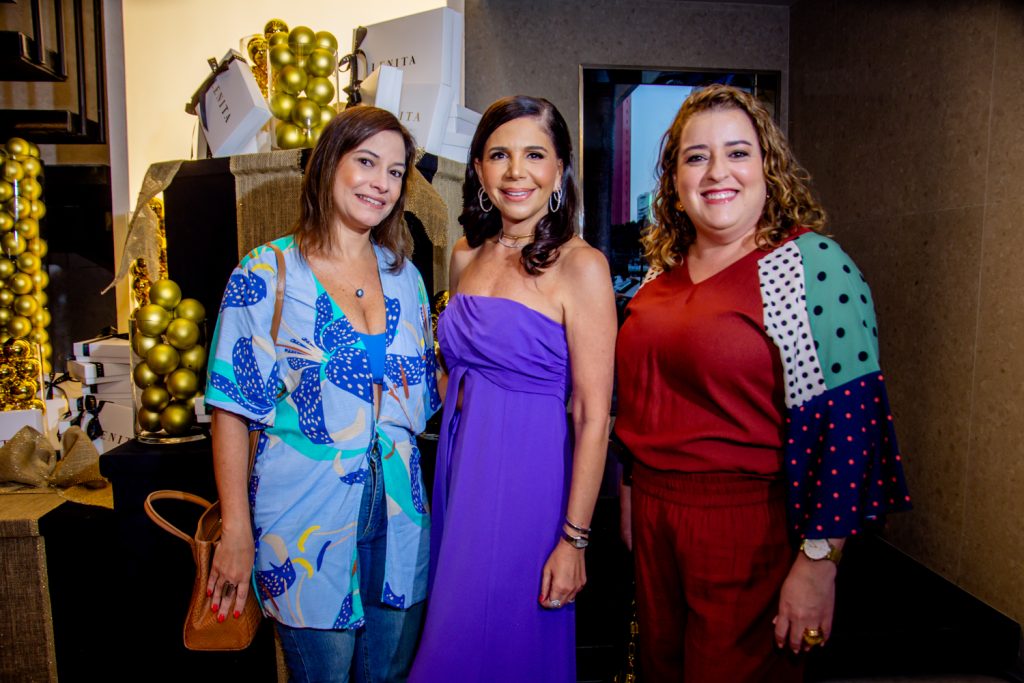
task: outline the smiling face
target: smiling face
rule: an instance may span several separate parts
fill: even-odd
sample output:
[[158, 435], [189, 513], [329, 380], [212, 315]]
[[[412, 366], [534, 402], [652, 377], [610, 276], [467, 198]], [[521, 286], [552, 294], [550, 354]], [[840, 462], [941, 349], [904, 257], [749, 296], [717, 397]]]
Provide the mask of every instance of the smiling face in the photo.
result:
[[548, 201], [554, 190], [561, 187], [563, 165], [556, 155], [553, 141], [540, 119], [533, 117], [521, 117], [505, 123], [494, 130], [485, 143], [481, 159], [474, 160], [474, 167], [482, 187], [502, 218], [503, 230], [519, 236], [533, 232], [537, 222], [548, 212]]
[[675, 189], [681, 205], [696, 228], [698, 239], [711, 239], [718, 243], [731, 242], [753, 234], [763, 211], [766, 199], [766, 187], [761, 150], [756, 130], [748, 115], [738, 108], [708, 110], [694, 115], [686, 124], [681, 134], [677, 159]]
[[406, 152], [402, 135], [393, 131], [383, 131], [370, 137], [342, 156], [336, 168], [332, 196], [335, 218], [343, 227], [360, 232], [368, 231], [381, 223], [391, 212], [402, 191], [402, 179], [406, 172]]

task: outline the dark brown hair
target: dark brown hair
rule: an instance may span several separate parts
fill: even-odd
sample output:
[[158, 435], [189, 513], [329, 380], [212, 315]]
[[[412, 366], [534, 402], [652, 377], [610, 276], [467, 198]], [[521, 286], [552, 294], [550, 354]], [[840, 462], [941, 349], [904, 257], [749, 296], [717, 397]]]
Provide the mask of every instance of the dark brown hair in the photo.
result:
[[459, 219], [470, 247], [478, 247], [486, 240], [497, 235], [502, 227], [502, 218], [497, 210], [485, 212], [480, 207], [478, 196], [481, 186], [473, 162], [482, 160], [486, 143], [495, 130], [506, 123], [524, 117], [536, 118], [552, 140], [556, 156], [562, 163], [561, 203], [557, 212], [548, 212], [539, 221], [536, 227], [534, 241], [522, 248], [521, 261], [528, 274], [536, 275], [557, 261], [559, 248], [573, 237], [577, 229], [579, 198], [575, 180], [571, 139], [565, 120], [551, 102], [545, 99], [526, 96], [511, 96], [497, 100], [484, 113], [472, 140], [463, 189], [463, 209]]
[[696, 237], [696, 230], [690, 218], [678, 208], [679, 198], [676, 189], [676, 175], [681, 134], [692, 116], [706, 111], [735, 109], [746, 113], [756, 130], [763, 161], [763, 170], [768, 196], [756, 230], [755, 238], [759, 247], [777, 247], [797, 226], [823, 233], [827, 214], [812, 195], [809, 185], [810, 177], [795, 158], [784, 136], [765, 108], [750, 94], [731, 86], [715, 84], [694, 92], [684, 101], [671, 126], [663, 137], [660, 170], [659, 190], [653, 206], [654, 222], [645, 232], [642, 241], [648, 264], [666, 271], [679, 263]]
[[413, 242], [404, 218], [404, 207], [408, 176], [414, 171], [415, 153], [415, 142], [409, 133], [393, 114], [385, 110], [368, 106], [355, 106], [340, 112], [326, 126], [308, 161], [302, 183], [300, 199], [300, 216], [292, 233], [303, 257], [322, 250], [329, 250], [333, 245], [334, 236], [331, 229], [331, 222], [334, 215], [333, 191], [337, 168], [342, 157], [376, 134], [392, 130], [403, 137], [406, 169], [402, 179], [401, 191], [390, 214], [370, 232], [372, 239], [395, 255], [389, 270], [396, 273], [411, 255]]

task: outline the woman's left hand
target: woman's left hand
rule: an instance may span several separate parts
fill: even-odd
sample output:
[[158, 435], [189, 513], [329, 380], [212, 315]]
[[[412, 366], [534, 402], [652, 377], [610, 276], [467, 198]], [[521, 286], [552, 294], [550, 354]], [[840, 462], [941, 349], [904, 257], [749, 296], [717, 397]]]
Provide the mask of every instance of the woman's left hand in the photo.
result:
[[781, 589], [778, 614], [774, 620], [776, 645], [780, 648], [789, 647], [795, 653], [812, 649], [803, 638], [805, 630], [819, 630], [824, 640], [821, 644], [827, 641], [831, 632], [835, 598], [835, 580], [837, 565], [829, 560], [814, 561], [799, 553]]
[[539, 603], [546, 608], [559, 608], [573, 601], [586, 582], [584, 550], [575, 548], [560, 539], [545, 563], [542, 573], [542, 585]]

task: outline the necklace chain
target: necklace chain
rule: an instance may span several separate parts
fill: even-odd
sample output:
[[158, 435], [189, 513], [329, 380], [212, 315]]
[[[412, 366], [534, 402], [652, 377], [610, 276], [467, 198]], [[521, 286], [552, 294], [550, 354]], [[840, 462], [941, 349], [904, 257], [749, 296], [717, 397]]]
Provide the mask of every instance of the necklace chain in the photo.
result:
[[527, 242], [533, 240], [535, 233], [533, 232], [523, 235], [509, 235], [500, 229], [497, 240], [498, 244], [507, 248], [523, 248]]

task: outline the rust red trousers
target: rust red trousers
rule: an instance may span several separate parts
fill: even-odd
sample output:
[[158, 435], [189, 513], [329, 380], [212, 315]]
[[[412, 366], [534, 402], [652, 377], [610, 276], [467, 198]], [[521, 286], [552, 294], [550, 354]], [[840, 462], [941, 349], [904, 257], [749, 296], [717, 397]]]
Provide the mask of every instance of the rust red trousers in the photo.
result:
[[791, 652], [775, 649], [773, 619], [777, 613], [780, 588], [795, 558], [786, 533], [783, 483], [731, 474], [686, 474], [657, 471], [635, 463], [633, 473], [632, 506], [640, 648], [641, 680], [659, 683], [794, 683], [802, 680], [802, 663]]

